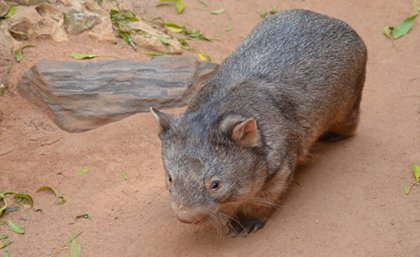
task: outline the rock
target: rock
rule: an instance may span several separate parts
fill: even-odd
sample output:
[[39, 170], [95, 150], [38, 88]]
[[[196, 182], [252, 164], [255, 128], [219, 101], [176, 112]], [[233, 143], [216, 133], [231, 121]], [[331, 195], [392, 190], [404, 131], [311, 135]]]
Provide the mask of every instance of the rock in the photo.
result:
[[13, 1], [17, 3], [17, 4], [29, 6], [30, 5], [36, 5], [41, 3], [45, 1], [46, 0], [15, 0]]
[[79, 34], [87, 30], [100, 23], [101, 23], [101, 21], [100, 17], [94, 14], [90, 14], [82, 11], [74, 10], [76, 9], [72, 9], [64, 13], [64, 25], [66, 29], [66, 31], [70, 34]]
[[165, 45], [160, 41], [159, 37], [149, 37], [142, 35], [134, 35], [134, 40], [139, 47], [148, 50], [146, 51], [157, 52], [168, 53], [173, 54], [177, 54], [181, 53], [182, 50], [179, 43], [175, 40], [172, 38], [168, 38], [164, 36], [160, 36], [166, 38], [167, 45]]
[[159, 108], [185, 106], [193, 95], [199, 90], [203, 83], [217, 68], [216, 64], [199, 62], [193, 57], [175, 56], [177, 57], [161, 57], [148, 61], [115, 60], [111, 61], [85, 62], [71, 62], [44, 60], [40, 61], [24, 74], [18, 85], [18, 91], [31, 102], [43, 108], [60, 128], [72, 132], [79, 132], [89, 130], [110, 122], [116, 121], [136, 113], [149, 111], [150, 106], [161, 107]]
[[2, 31], [0, 31], [0, 95], [4, 94], [8, 85], [8, 74], [10, 70], [13, 60], [13, 54], [12, 56], [13, 48], [13, 40], [10, 38], [11, 37]]
[[[183, 52], [182, 51], [181, 47], [178, 41], [166, 34], [154, 28], [149, 24], [142, 20], [138, 20], [140, 21], [134, 22], [129, 24], [129, 29], [135, 29], [140, 30], [144, 32], [144, 34], [138, 34], [133, 37], [137, 45], [150, 51], [162, 52], [175, 54]], [[162, 44], [160, 38], [166, 38], [167, 45]]]
[[129, 3], [125, 1], [121, 0], [101, 0], [100, 6], [105, 10], [106, 10], [108, 14], [111, 9], [122, 10], [131, 10], [133, 9]]
[[108, 18], [103, 18], [103, 22], [99, 24], [92, 28], [88, 33], [89, 36], [94, 39], [99, 41], [100, 42], [105, 42], [113, 44], [115, 44], [118, 42], [118, 38], [115, 35], [113, 31], [111, 20]]
[[9, 31], [9, 32], [14, 39], [20, 41], [25, 41], [30, 39], [30, 37], [33, 33], [33, 26], [32, 22], [28, 19], [25, 18], [10, 26]]
[[7, 12], [8, 13], [10, 6], [11, 5], [9, 5], [4, 2], [0, 2], [0, 17], [2, 17], [6, 16]]
[[44, 3], [35, 8], [38, 13], [43, 17], [48, 17], [52, 19], [61, 25], [61, 24], [63, 20], [63, 12], [51, 5]]
[[70, 0], [57, 0], [56, 2], [58, 5], [67, 6], [67, 7], [72, 5], [72, 1]]
[[107, 16], [105, 17], [109, 18], [109, 12], [101, 7], [97, 0], [85, 0], [84, 5], [84, 6], [87, 10], [98, 14], [104, 17]]
[[34, 32], [33, 28], [36, 23], [43, 19], [37, 12], [34, 7], [30, 6], [21, 6], [16, 8], [18, 9], [15, 14], [6, 20], [5, 19], [5, 24], [8, 29], [10, 34], [14, 37], [15, 40], [19, 41], [32, 40]]
[[55, 41], [56, 42], [63, 42], [68, 41], [68, 39], [67, 35], [62, 27], [55, 21], [50, 18], [44, 18], [34, 25], [34, 31], [33, 36], [36, 38], [44, 37], [48, 37]]

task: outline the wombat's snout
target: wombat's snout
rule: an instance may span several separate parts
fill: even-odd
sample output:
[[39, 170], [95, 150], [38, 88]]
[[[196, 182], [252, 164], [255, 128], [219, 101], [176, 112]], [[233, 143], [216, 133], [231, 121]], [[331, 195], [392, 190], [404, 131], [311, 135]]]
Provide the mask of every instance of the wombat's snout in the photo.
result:
[[176, 206], [176, 204], [172, 204], [172, 206], [175, 212], [178, 219], [179, 220], [184, 223], [194, 224], [198, 224], [205, 220], [208, 216], [208, 211], [204, 209], [200, 208], [186, 208], [182, 206]]

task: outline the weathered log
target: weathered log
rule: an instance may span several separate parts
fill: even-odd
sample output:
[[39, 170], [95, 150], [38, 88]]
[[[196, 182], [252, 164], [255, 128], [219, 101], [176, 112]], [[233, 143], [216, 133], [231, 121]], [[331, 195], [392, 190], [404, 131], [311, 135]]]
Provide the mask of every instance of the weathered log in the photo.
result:
[[89, 130], [110, 122], [116, 121], [135, 113], [149, 111], [150, 106], [162, 108], [186, 106], [192, 95], [197, 92], [203, 83], [217, 68], [216, 64], [199, 62], [193, 57], [175, 56], [177, 57], [161, 57], [148, 61], [119, 60], [90, 62], [69, 62], [63, 61], [41, 60], [24, 74], [18, 85], [19, 92], [31, 102], [46, 110], [54, 122], [62, 129], [71, 132], [79, 132]]

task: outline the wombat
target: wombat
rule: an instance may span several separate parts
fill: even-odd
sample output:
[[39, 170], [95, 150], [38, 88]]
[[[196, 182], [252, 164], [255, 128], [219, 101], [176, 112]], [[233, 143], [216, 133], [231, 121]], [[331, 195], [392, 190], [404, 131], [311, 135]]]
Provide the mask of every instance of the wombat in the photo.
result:
[[367, 51], [365, 44], [355, 31], [345, 22], [307, 10], [286, 10], [263, 20], [230, 56], [220, 66], [213, 77], [209, 79], [191, 102], [183, 115], [169, 115], [152, 108], [150, 108], [160, 127], [159, 136], [162, 142], [162, 157], [173, 209], [181, 222], [197, 224], [207, 220], [235, 235], [241, 233], [245, 235], [262, 228], [278, 204], [279, 199], [291, 181], [298, 161], [305, 158], [311, 146], [321, 137], [328, 140], [337, 140], [353, 136], [359, 120], [360, 105], [365, 78]]

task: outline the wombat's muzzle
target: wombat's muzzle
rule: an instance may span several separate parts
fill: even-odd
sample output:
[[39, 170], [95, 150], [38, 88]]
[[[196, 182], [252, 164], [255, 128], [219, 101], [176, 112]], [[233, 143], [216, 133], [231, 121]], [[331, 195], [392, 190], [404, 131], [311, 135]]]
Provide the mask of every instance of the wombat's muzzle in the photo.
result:
[[207, 218], [209, 213], [208, 210], [201, 208], [188, 208], [181, 206], [176, 206], [176, 204], [172, 204], [172, 207], [174, 210], [178, 219], [179, 220], [184, 223], [193, 224], [198, 224], [202, 222]]

